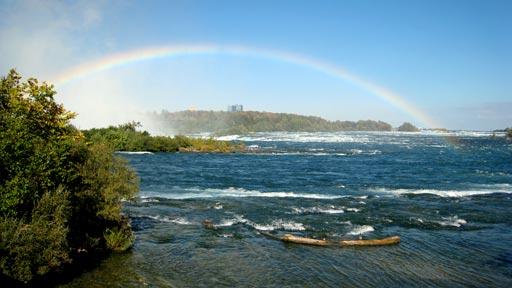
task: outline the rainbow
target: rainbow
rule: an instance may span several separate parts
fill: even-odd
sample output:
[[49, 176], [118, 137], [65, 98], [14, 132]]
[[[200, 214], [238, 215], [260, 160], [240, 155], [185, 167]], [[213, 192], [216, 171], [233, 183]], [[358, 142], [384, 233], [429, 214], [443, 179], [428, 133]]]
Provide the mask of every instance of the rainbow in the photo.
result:
[[86, 77], [93, 74], [120, 66], [142, 61], [160, 58], [179, 57], [194, 55], [220, 55], [247, 56], [269, 59], [306, 67], [340, 79], [350, 83], [378, 97], [411, 116], [422, 123], [426, 127], [434, 128], [442, 126], [432, 119], [425, 113], [411, 103], [407, 102], [403, 97], [387, 88], [366, 80], [350, 72], [343, 68], [327, 62], [301, 55], [283, 51], [240, 46], [220, 45], [170, 45], [144, 48], [111, 54], [101, 58], [75, 66], [54, 77], [53, 83], [58, 86], [65, 85], [70, 82]]

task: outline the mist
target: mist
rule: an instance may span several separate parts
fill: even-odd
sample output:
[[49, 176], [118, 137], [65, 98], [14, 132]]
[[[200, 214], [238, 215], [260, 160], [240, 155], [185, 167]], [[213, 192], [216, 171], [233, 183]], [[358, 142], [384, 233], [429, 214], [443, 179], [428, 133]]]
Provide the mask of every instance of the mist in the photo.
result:
[[[1, 74], [6, 74], [10, 69], [14, 68], [25, 78], [33, 77], [51, 84], [55, 76], [68, 68], [108, 52], [112, 43], [108, 40], [98, 41], [99, 49], [95, 51], [83, 49], [85, 43], [92, 40], [87, 38], [86, 33], [100, 29], [104, 18], [103, 11], [104, 2], [95, 3], [88, 1], [59, 2], [55, 1], [15, 1], [0, 5], [1, 18], [0, 23], [0, 54], [2, 58], [0, 65]], [[78, 114], [72, 123], [78, 127], [84, 129], [118, 124], [130, 121], [140, 121], [145, 110], [141, 108], [140, 103], [133, 102], [129, 85], [131, 75], [121, 74], [104, 73], [98, 76], [55, 87], [57, 93], [55, 100], [63, 104], [69, 110]]]

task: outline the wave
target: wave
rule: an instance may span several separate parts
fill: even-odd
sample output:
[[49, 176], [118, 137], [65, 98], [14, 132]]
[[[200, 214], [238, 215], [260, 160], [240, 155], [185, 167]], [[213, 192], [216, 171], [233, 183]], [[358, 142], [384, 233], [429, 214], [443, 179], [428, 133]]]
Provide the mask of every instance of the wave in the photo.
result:
[[231, 187], [226, 189], [220, 189], [208, 188], [204, 189], [198, 188], [185, 188], [179, 189], [181, 192], [169, 192], [167, 193], [163, 192], [141, 191], [147, 197], [156, 197], [168, 199], [175, 199], [179, 200], [184, 199], [207, 198], [212, 198], [233, 197], [237, 198], [250, 197], [286, 198], [295, 198], [318, 199], [336, 199], [346, 197], [346, 196], [323, 194], [288, 192], [267, 192], [255, 190], [249, 190]]
[[303, 224], [301, 223], [290, 221], [285, 221], [281, 219], [277, 219], [279, 220], [275, 220], [269, 225], [260, 224], [252, 223], [247, 223], [256, 229], [258, 230], [267, 231], [279, 230], [296, 231], [302, 231], [306, 230]]
[[359, 149], [351, 149], [349, 150], [350, 154], [355, 155], [361, 155], [359, 154], [368, 155], [375, 155], [383, 153], [379, 150], [369, 150], [367, 151]]
[[115, 153], [121, 154], [138, 155], [150, 154], [154, 154], [153, 152], [145, 151], [116, 151]]
[[156, 203], [160, 201], [157, 199], [155, 199], [151, 197], [140, 197], [140, 202], [143, 203]]
[[348, 154], [342, 153], [337, 153], [317, 152], [264, 152], [260, 153], [254, 153], [253, 155], [274, 156], [334, 156], [332, 155], [341, 156], [345, 156]]
[[436, 195], [442, 197], [450, 197], [454, 198], [480, 195], [484, 195], [498, 193], [505, 193], [509, 194], [512, 193], [512, 185], [504, 183], [506, 184], [475, 185], [474, 184], [473, 188], [465, 190], [448, 190], [426, 189], [401, 189], [377, 188], [373, 188], [369, 190], [370, 192], [381, 193], [387, 193], [395, 195], [412, 194], [429, 194]]
[[348, 207], [350, 208], [346, 208], [346, 211], [351, 212], [356, 212], [356, 213], [361, 211], [361, 209], [357, 208], [352, 208]]
[[196, 225], [196, 223], [190, 221], [184, 218], [180, 217], [172, 218], [167, 216], [155, 215], [142, 215], [138, 217], [143, 217], [153, 219], [162, 222], [177, 224], [182, 225]]
[[467, 224], [467, 221], [458, 217], [457, 215], [453, 216], [447, 217], [442, 217], [442, 220], [425, 220], [421, 218], [412, 217], [408, 220], [413, 221], [415, 221], [422, 224], [433, 223], [434, 223], [438, 225], [445, 226], [460, 227]]
[[257, 230], [266, 231], [280, 230], [293, 231], [303, 231], [306, 229], [304, 224], [296, 222], [291, 221], [287, 221], [280, 219], [274, 220], [269, 224], [259, 224], [247, 219], [242, 216], [238, 215], [234, 215], [234, 217], [230, 219], [223, 219], [219, 224], [213, 225], [216, 227], [227, 227], [232, 226], [238, 224], [243, 224], [248, 225], [252, 227]]
[[483, 170], [477, 170], [479, 169], [475, 170], [475, 173], [478, 174], [489, 176], [511, 176], [512, 174], [506, 173], [507, 172], [498, 171], [494, 172]]
[[218, 137], [217, 140], [232, 141], [248, 141], [271, 142], [275, 141], [282, 142], [311, 142], [334, 143], [366, 143], [370, 141], [369, 135], [362, 135], [346, 132], [258, 132], [245, 135], [231, 135]]
[[341, 214], [345, 212], [344, 210], [340, 208], [336, 208], [335, 206], [330, 206], [329, 208], [313, 207], [306, 208], [302, 207], [298, 208], [296, 207], [292, 207], [293, 213], [296, 214]]
[[236, 224], [245, 224], [249, 222], [251, 222], [242, 216], [238, 215], [234, 215], [234, 218], [228, 219], [223, 219], [219, 224], [215, 224], [214, 227], [227, 227], [232, 226]]
[[436, 222], [442, 226], [447, 226], [460, 227], [467, 224], [467, 221], [463, 219], [458, 218], [458, 217], [456, 214], [455, 216], [449, 217], [443, 217], [443, 219], [442, 221], [438, 221]]
[[[343, 152], [341, 152], [334, 150], [325, 151], [321, 152], [317, 151], [264, 151], [252, 153], [249, 155], [268, 156], [344, 156], [367, 155], [373, 155], [382, 154], [382, 151], [378, 150], [367, 150], [355, 149], [351, 149]], [[319, 149], [322, 150], [324, 149]]]
[[[405, 144], [410, 143], [404, 138], [413, 137], [420, 138], [431, 137], [444, 137], [448, 136], [455, 137], [489, 137], [493, 135], [502, 137], [505, 136], [505, 132], [473, 131], [443, 131], [423, 130], [419, 132], [381, 131], [351, 131], [329, 132], [258, 132], [242, 135], [230, 135], [218, 137], [215, 139], [227, 141], [244, 141], [271, 142], [275, 141], [280, 142], [298, 142], [303, 143], [307, 142], [330, 143], [361, 143], [366, 144], [370, 143]], [[443, 146], [443, 143], [438, 144]]]
[[364, 225], [360, 226], [361, 225], [355, 225], [353, 229], [349, 232], [346, 234], [351, 235], [359, 235], [368, 233], [374, 231], [374, 228], [372, 226], [368, 225]]

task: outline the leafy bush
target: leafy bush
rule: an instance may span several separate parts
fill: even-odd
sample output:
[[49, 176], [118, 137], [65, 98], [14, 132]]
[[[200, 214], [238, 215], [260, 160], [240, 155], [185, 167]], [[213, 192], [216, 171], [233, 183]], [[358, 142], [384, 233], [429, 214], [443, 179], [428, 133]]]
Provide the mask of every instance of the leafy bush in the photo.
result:
[[68, 123], [75, 115], [54, 101], [55, 92], [51, 86], [33, 79], [22, 82], [19, 75], [12, 69], [9, 74], [0, 80], [0, 270], [5, 276], [19, 281], [28, 282], [52, 272], [58, 272], [80, 255], [110, 248], [105, 237], [107, 231], [130, 231], [128, 223], [121, 213], [121, 200], [133, 198], [138, 189], [138, 180], [135, 174], [126, 164], [124, 160], [115, 157], [110, 146], [99, 143], [87, 143], [82, 133]]
[[132, 122], [117, 126], [111, 126], [107, 128], [96, 128], [83, 131], [87, 141], [95, 143], [103, 143], [118, 151], [139, 151], [162, 152], [192, 151], [205, 152], [231, 152], [238, 151], [243, 149], [243, 145], [239, 145], [224, 141], [220, 141], [212, 139], [207, 139], [193, 138], [179, 135], [174, 137], [158, 136], [152, 136], [146, 131], [140, 132], [135, 129], [140, 127], [140, 123]]
[[129, 229], [122, 229], [114, 228], [112, 229], [107, 229], [104, 234], [104, 239], [105, 237], [107, 247], [112, 250], [117, 252], [121, 252], [125, 251], [131, 247], [134, 240], [133, 232]]

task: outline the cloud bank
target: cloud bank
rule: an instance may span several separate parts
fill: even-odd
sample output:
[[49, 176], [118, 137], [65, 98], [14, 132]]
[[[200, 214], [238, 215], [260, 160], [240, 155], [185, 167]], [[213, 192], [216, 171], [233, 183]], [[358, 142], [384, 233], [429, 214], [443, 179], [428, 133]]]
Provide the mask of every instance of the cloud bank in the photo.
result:
[[[60, 72], [89, 59], [92, 59], [109, 52], [115, 39], [100, 37], [104, 18], [108, 16], [102, 13], [111, 9], [105, 9], [107, 2], [85, 1], [10, 1], [0, 6], [0, 54], [2, 58], [0, 65], [1, 74], [5, 74], [9, 69], [14, 68], [25, 77], [35, 77], [42, 81], [47, 81]], [[116, 124], [136, 119], [138, 114], [137, 104], [133, 103], [128, 96], [130, 92], [125, 82], [130, 78], [122, 79], [108, 73], [104, 73], [101, 78], [93, 78], [63, 87], [56, 87], [57, 93], [56, 100], [63, 103], [67, 109], [78, 113], [78, 117], [74, 120], [74, 124], [82, 128], [88, 128]], [[90, 49], [91, 45], [97, 49]]]

